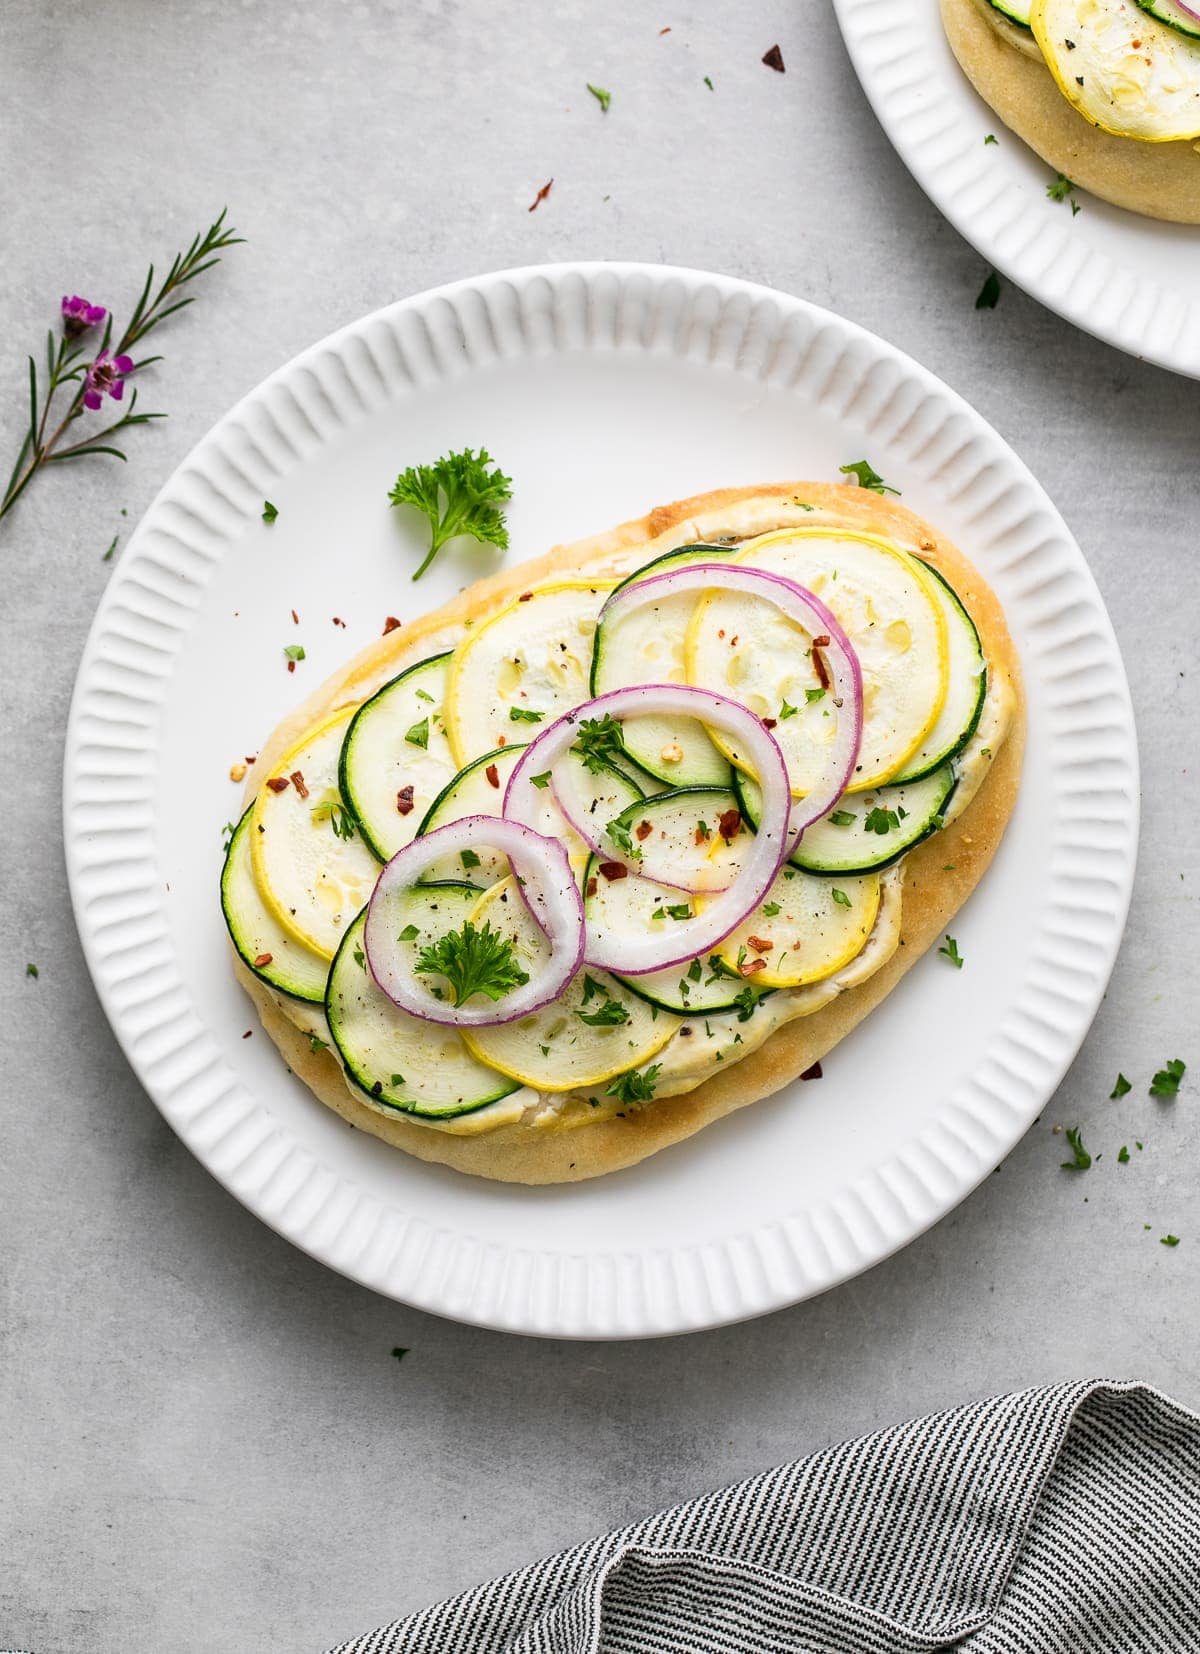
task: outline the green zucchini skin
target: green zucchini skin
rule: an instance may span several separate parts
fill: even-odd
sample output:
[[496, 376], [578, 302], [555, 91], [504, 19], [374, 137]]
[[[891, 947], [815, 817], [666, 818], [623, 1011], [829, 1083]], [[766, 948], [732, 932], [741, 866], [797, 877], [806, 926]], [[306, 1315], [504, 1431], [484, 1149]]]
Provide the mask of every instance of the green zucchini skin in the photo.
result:
[[1173, 8], [1162, 0], [1136, 0], [1137, 5], [1150, 16], [1188, 38], [1200, 40], [1200, 22], [1193, 22]]
[[894, 777], [887, 785], [899, 785], [925, 779], [959, 756], [973, 736], [978, 726], [986, 699], [988, 684], [986, 659], [977, 628], [953, 587], [937, 568], [921, 559], [916, 559], [936, 581], [946, 595], [955, 619], [968, 639], [970, 648], [976, 663], [976, 693], [967, 718], [960, 726], [956, 735], [923, 763], [910, 762], [910, 766]]
[[[870, 834], [872, 854], [833, 861], [814, 854], [811, 847], [806, 851], [807, 833], [789, 859], [789, 864], [809, 874], [832, 877], [861, 875], [882, 872], [942, 827], [944, 815], [958, 783], [952, 765], [945, 765], [932, 776], [925, 776], [915, 783], [931, 796], [921, 813], [911, 812], [898, 827], [885, 834]], [[883, 809], [894, 809], [903, 804], [904, 785], [888, 785], [861, 795], [845, 794], [836, 807], [858, 815], [863, 810], [863, 798], [872, 797]], [[748, 822], [756, 826], [754, 800], [748, 796], [747, 778], [735, 773], [733, 785], [739, 808]], [[865, 839], [867, 835], [857, 834], [854, 838]]]
[[413, 678], [447, 662], [452, 650], [418, 661], [386, 682], [358, 709], [347, 728], [339, 757], [338, 786], [344, 804], [348, 810], [364, 843], [377, 860], [383, 863], [390, 859], [388, 846], [381, 842], [380, 834], [363, 799], [361, 787], [355, 783], [356, 749], [362, 741], [365, 732], [376, 719], [388, 716], [390, 702]]
[[[378, 988], [355, 956], [362, 951], [366, 908], [347, 929], [330, 969], [325, 999], [325, 1013], [331, 1037], [349, 1081], [377, 1107], [416, 1118], [447, 1120], [478, 1111], [520, 1089], [519, 1083], [489, 1069], [468, 1054], [463, 1063], [465, 1074], [486, 1076], [482, 1094], [465, 1095], [456, 1103], [431, 1105], [419, 1096], [401, 1096], [393, 1085], [392, 1062], [373, 1061], [368, 1041], [373, 1026], [380, 1040], [400, 1038], [409, 1029], [417, 1045], [424, 1026], [394, 1005]], [[455, 881], [445, 881], [420, 888], [432, 903], [448, 903], [455, 907], [452, 919], [458, 923], [472, 910], [480, 895], [478, 888]], [[405, 1089], [419, 1089], [420, 1079], [418, 1072]], [[447, 1065], [444, 1057], [436, 1066], [444, 1078]], [[445, 1039], [447, 1031], [438, 1029], [431, 1037]], [[405, 1054], [405, 1068], [413, 1067]], [[407, 1081], [408, 1075], [395, 1077]]]
[[990, 4], [1009, 22], [1027, 30], [1032, 34], [1029, 0], [990, 0]]
[[[261, 902], [250, 861], [248, 837], [254, 805], [253, 799], [240, 819], [227, 847], [220, 883], [220, 893], [223, 918], [235, 950], [246, 968], [267, 986], [303, 1003], [319, 1005], [324, 1001], [328, 964], [300, 941], [288, 935]], [[267, 965], [256, 962], [269, 955]]]

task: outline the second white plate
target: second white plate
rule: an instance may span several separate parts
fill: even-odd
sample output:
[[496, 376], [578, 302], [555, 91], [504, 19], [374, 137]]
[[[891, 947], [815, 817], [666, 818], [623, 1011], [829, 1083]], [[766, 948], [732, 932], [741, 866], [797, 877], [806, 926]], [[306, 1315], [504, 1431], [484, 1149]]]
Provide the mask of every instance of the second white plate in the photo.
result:
[[[1073, 215], [1067, 201], [1050, 201], [1045, 192], [1054, 174], [980, 99], [956, 62], [943, 31], [937, 0], [833, 0], [854, 68], [883, 128], [914, 177], [939, 210], [991, 265], [1067, 320], [1118, 348], [1183, 374], [1200, 378], [1200, 227], [1167, 224], [1123, 210], [1079, 192], [1080, 213]], [[984, 144], [989, 132], [997, 135], [997, 144]]]
[[[1017, 1141], [1055, 1088], [1098, 1007], [1123, 927], [1136, 845], [1136, 753], [1127, 686], [1110, 625], [1083, 557], [1041, 488], [996, 433], [954, 393], [890, 345], [803, 301], [728, 278], [655, 267], [586, 265], [491, 275], [416, 297], [358, 322], [287, 365], [231, 412], [166, 484], [114, 572], [81, 664], [66, 745], [64, 810], [68, 868], [81, 937], [103, 1005], [138, 1075], [177, 1133], [242, 1202], [301, 1248], [380, 1292], [459, 1319], [535, 1334], [612, 1338], [681, 1332], [755, 1315], [816, 1293], [894, 1252], [961, 1200]], [[452, 550], [414, 587], [414, 549], [386, 496], [402, 466], [482, 441], [514, 478], [511, 561], [713, 486], [838, 475], [838, 467], [864, 457], [973, 558], [1003, 600], [1026, 671], [1031, 733], [1018, 807], [993, 867], [953, 927], [966, 966], [956, 971], [932, 951], [826, 1063], [822, 1082], [794, 1085], [632, 1169], [581, 1185], [531, 1190], [473, 1179], [418, 1162], [343, 1124], [288, 1073], [233, 978], [217, 897], [222, 827], [240, 796], [227, 774], [296, 701], [395, 616], [437, 606], [495, 555]], [[281, 649], [301, 642], [307, 657], [289, 676]], [[261, 522], [264, 498], [280, 509], [273, 526]]]

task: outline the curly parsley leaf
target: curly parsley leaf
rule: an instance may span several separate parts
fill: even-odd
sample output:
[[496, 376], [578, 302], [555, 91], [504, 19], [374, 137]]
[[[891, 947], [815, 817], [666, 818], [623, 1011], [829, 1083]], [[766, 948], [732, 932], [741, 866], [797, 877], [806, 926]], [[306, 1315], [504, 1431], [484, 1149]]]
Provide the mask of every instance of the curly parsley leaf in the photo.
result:
[[268, 500], [264, 500], [261, 516], [263, 521], [268, 524], [274, 523], [277, 519], [279, 514], [278, 509], [273, 503]]
[[1046, 186], [1046, 194], [1049, 199], [1058, 202], [1067, 201], [1071, 208], [1073, 216], [1079, 213], [1080, 207], [1073, 195], [1076, 186], [1072, 180], [1059, 172], [1053, 181]]
[[1148, 1093], [1154, 1097], [1174, 1099], [1178, 1093], [1180, 1082], [1186, 1070], [1186, 1064], [1181, 1059], [1173, 1059], [1168, 1061], [1163, 1069], [1154, 1074]]
[[629, 1012], [621, 1003], [611, 998], [605, 998], [598, 1007], [590, 1011], [582, 1009], [577, 1010], [576, 1014], [585, 1024], [596, 1027], [618, 1026], [629, 1022]]
[[1073, 1127], [1066, 1130], [1065, 1134], [1068, 1145], [1072, 1151], [1074, 1159], [1060, 1163], [1062, 1168], [1074, 1171], [1085, 1171], [1092, 1166], [1092, 1157], [1083, 1144], [1080, 1127]]
[[882, 495], [887, 494], [899, 495], [901, 491], [886, 484], [881, 477], [865, 459], [839, 467], [840, 473], [844, 475], [854, 474], [859, 486]]
[[897, 812], [893, 809], [874, 806], [868, 812], [864, 819], [863, 827], [865, 831], [883, 835], [898, 828], [900, 824]]
[[945, 940], [945, 944], [938, 949], [939, 955], [946, 957], [952, 965], [959, 969], [963, 967], [964, 961], [958, 949], [956, 941], [953, 937], [947, 934]]
[[605, 713], [600, 719], [583, 719], [578, 726], [577, 737], [570, 750], [580, 756], [591, 774], [601, 773], [619, 757], [623, 755], [621, 728], [618, 722], [609, 714]]
[[1113, 1089], [1110, 1094], [1110, 1100], [1118, 1099], [1126, 1094], [1132, 1089], [1131, 1084], [1122, 1072], [1118, 1072]]
[[634, 1070], [617, 1076], [607, 1087], [606, 1094], [628, 1104], [650, 1101], [654, 1097], [658, 1075], [661, 1070], [661, 1064], [653, 1064], [641, 1072]]
[[476, 994], [482, 994], [494, 1001], [529, 981], [528, 973], [521, 969], [516, 959], [512, 942], [493, 929], [487, 920], [480, 928], [468, 919], [459, 931], [451, 931], [422, 949], [413, 968], [417, 974], [442, 976], [452, 988], [455, 1005], [462, 1005]]
[[639, 845], [634, 842], [630, 826], [619, 818], [607, 823], [605, 830], [607, 836], [625, 855], [634, 860], [642, 861], [642, 851]]
[[544, 720], [544, 712], [523, 708], [514, 705], [509, 708], [509, 721], [514, 722], [525, 722], [535, 724]]
[[407, 730], [404, 738], [406, 743], [414, 745], [424, 749], [428, 749], [429, 737], [429, 719], [428, 716], [414, 724]]
[[400, 474], [388, 497], [392, 505], [411, 505], [428, 517], [431, 527], [430, 549], [412, 577], [420, 578], [446, 541], [465, 534], [506, 551], [509, 541], [502, 505], [511, 498], [511, 479], [498, 468], [488, 470], [493, 463], [485, 447], [476, 454], [470, 448], [443, 456], [433, 463], [408, 468]]

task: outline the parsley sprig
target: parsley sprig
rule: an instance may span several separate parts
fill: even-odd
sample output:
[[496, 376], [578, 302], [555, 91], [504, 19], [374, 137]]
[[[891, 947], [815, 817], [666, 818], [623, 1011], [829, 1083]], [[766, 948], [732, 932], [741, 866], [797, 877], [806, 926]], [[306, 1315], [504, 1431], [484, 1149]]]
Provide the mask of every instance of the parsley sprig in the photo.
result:
[[478, 928], [468, 919], [459, 931], [451, 931], [422, 949], [413, 968], [419, 975], [438, 975], [446, 979], [454, 995], [454, 1004], [461, 1006], [479, 992], [494, 1001], [529, 981], [529, 975], [518, 965], [512, 943], [486, 921]]
[[443, 545], [457, 536], [468, 535], [482, 543], [490, 543], [506, 551], [509, 541], [502, 505], [511, 498], [511, 479], [498, 468], [488, 470], [493, 463], [486, 449], [481, 448], [477, 455], [469, 448], [443, 456], [431, 464], [410, 467], [399, 475], [388, 497], [393, 506], [412, 505], [427, 517], [431, 526], [431, 547], [412, 577], [415, 581], [425, 572]]
[[1170, 1059], [1163, 1069], [1155, 1072], [1149, 1088], [1149, 1094], [1153, 1097], [1174, 1099], [1178, 1095], [1179, 1086], [1187, 1066], [1181, 1059]]
[[578, 726], [577, 737], [570, 750], [580, 756], [591, 774], [603, 773], [623, 752], [621, 726], [610, 714], [606, 713], [599, 719], [583, 719]]
[[651, 1101], [654, 1098], [658, 1076], [661, 1071], [661, 1064], [653, 1064], [642, 1071], [633, 1070], [617, 1076], [608, 1086], [606, 1093], [627, 1104]]
[[864, 459], [839, 467], [839, 472], [844, 475], [854, 475], [859, 486], [882, 495], [887, 494], [899, 495], [900, 490], [886, 484], [881, 477], [867, 461]]

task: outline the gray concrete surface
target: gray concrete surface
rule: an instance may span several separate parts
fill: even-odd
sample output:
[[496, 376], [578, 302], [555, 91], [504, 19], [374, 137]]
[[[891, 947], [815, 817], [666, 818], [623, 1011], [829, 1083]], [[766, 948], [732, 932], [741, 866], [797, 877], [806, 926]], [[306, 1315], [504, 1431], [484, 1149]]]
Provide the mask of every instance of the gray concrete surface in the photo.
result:
[[[0, 1644], [71, 1654], [311, 1651], [600, 1528], [834, 1439], [983, 1393], [1083, 1372], [1142, 1377], [1200, 1405], [1197, 934], [1200, 387], [1112, 352], [1007, 287], [994, 313], [972, 308], [985, 269], [912, 184], [864, 103], [823, 0], [596, 0], [529, 6], [506, 0], [281, 0], [153, 5], [141, 0], [6, 0], [1, 12], [0, 455], [19, 439], [24, 364], [65, 289], [128, 307], [146, 257], [171, 251], [223, 201], [249, 238], [164, 339], [155, 397], [172, 418], [133, 443], [130, 462], [59, 468], [0, 529], [0, 760], [6, 825], [0, 867], [0, 1272]], [[755, 1324], [671, 1342], [622, 1347], [542, 1344], [466, 1329], [382, 1301], [297, 1254], [231, 1201], [165, 1128], [116, 1049], [79, 955], [65, 886], [58, 819], [62, 735], [77, 658], [109, 570], [100, 556], [219, 413], [302, 344], [394, 297], [479, 269], [578, 256], [662, 260], [742, 274], [811, 297], [890, 337], [966, 394], [1034, 466], [1078, 535], [1108, 601], [1132, 675], [1146, 780], [1143, 850], [1129, 931], [1107, 1000], [1062, 1093], [997, 1174], [938, 1230], [853, 1285]], [[1079, 1123], [1103, 1160], [1083, 1178], [1065, 1174], [1052, 1122]], [[1146, 1098], [1148, 1075], [1175, 1054], [1195, 1065], [1173, 1108]], [[589, 79], [614, 92], [607, 118], [584, 89]], [[1122, 1103], [1107, 1100], [1118, 1067], [1136, 1083]], [[778, 40], [788, 67], [781, 77], [758, 60]], [[1121, 1168], [1115, 1150], [1138, 1136], [1146, 1150]], [[549, 176], [555, 189], [536, 215], [525, 208]]]

